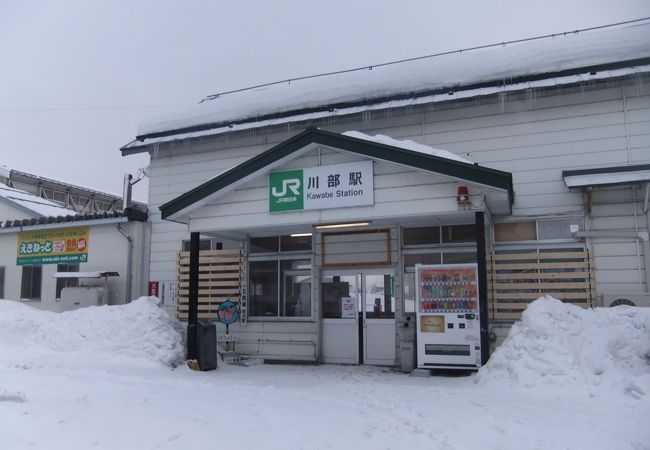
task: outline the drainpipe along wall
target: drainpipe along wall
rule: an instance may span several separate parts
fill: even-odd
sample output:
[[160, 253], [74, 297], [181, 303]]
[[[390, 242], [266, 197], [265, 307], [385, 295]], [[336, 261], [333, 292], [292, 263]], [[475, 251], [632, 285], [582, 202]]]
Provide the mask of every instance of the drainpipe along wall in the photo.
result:
[[126, 300], [125, 302], [128, 303], [131, 301], [132, 289], [131, 291], [132, 281], [132, 266], [133, 248], [134, 246], [132, 237], [126, 233], [121, 226], [121, 224], [117, 224], [117, 228], [119, 233], [127, 240], [128, 251], [127, 258], [127, 265], [126, 288], [125, 292]]

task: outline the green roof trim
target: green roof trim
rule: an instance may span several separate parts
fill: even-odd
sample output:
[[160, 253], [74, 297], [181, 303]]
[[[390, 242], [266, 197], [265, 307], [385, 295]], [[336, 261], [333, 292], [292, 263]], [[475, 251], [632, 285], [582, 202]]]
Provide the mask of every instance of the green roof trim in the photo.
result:
[[507, 191], [510, 204], [515, 200], [511, 173], [482, 167], [477, 164], [471, 164], [426, 154], [402, 148], [312, 128], [306, 130], [183, 194], [159, 207], [162, 219], [168, 219], [198, 202], [240, 180], [266, 168], [274, 163], [311, 144], [318, 144], [384, 161], [444, 175]]
[[596, 174], [607, 174], [620, 173], [640, 171], [646, 170], [650, 170], [650, 164], [642, 164], [638, 165], [633, 165], [595, 168], [575, 170], [565, 170], [562, 172], [563, 178], [571, 176], [593, 175]]

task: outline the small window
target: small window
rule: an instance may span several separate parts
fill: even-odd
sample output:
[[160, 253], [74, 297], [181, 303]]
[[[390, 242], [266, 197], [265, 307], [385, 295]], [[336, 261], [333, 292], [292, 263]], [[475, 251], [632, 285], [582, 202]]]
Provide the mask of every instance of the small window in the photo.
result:
[[573, 232], [571, 231], [572, 227], [577, 231], [582, 229], [582, 221], [578, 219], [561, 219], [557, 220], [542, 220], [538, 221], [538, 240], [565, 239], [569, 239], [573, 238]]
[[403, 231], [403, 243], [405, 246], [412, 245], [424, 245], [439, 244], [440, 242], [439, 227], [416, 227], [412, 228], [405, 228]]
[[[209, 239], [200, 239], [199, 242], [199, 251], [208, 250], [212, 249], [211, 248], [211, 240]], [[190, 240], [183, 240], [182, 243], [182, 251], [190, 251]]]
[[476, 263], [477, 261], [476, 252], [456, 252], [454, 253], [443, 253], [443, 264], [455, 264]]
[[5, 276], [5, 268], [4, 266], [0, 266], [0, 299], [3, 299], [4, 297]]
[[42, 266], [23, 266], [22, 270], [21, 291], [21, 299], [28, 300], [41, 300], [41, 294]]
[[294, 236], [286, 235], [280, 237], [280, 252], [295, 251], [307, 251], [311, 250], [312, 246], [312, 236]]
[[[61, 292], [63, 288], [68, 287], [79, 286], [79, 278], [57, 278], [56, 283], [56, 299], [61, 299]], [[58, 264], [57, 267], [57, 272], [79, 272], [80, 268], [80, 264]]]
[[499, 223], [495, 225], [495, 241], [500, 242], [537, 240], [536, 223], [532, 222]]
[[442, 243], [459, 243], [476, 242], [476, 226], [473, 224], [467, 224], [465, 225], [448, 225], [442, 227]]
[[264, 237], [250, 238], [250, 253], [272, 253], [279, 252], [279, 236], [273, 236], [271, 237]]
[[434, 253], [408, 254], [404, 254], [404, 267], [413, 267], [417, 264], [441, 264], [441, 256], [439, 252]]

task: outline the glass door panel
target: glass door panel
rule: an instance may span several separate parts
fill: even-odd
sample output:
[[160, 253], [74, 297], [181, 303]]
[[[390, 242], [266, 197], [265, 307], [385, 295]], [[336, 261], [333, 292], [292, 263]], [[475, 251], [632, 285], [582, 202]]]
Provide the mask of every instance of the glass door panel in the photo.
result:
[[383, 365], [391, 365], [395, 364], [396, 348], [395, 295], [393, 271], [384, 270], [374, 270], [363, 273], [363, 305], [365, 309], [363, 316], [363, 360], [364, 364]]
[[321, 287], [322, 331], [322, 341], [321, 358], [323, 362], [329, 363], [352, 364], [359, 364], [359, 332], [358, 305], [361, 289], [361, 279], [359, 274], [330, 273], [323, 275]]
[[364, 294], [365, 302], [365, 317], [368, 319], [395, 319], [395, 302], [393, 280], [393, 276], [389, 274], [364, 274], [365, 288]]

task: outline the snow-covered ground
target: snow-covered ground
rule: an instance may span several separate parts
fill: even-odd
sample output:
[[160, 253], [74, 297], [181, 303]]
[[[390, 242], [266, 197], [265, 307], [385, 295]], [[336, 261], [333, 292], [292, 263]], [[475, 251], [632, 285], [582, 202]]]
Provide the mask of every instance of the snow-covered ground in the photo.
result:
[[536, 300], [477, 377], [417, 377], [382, 368], [355, 366], [300, 366], [252, 365], [247, 367], [222, 365], [214, 372], [195, 372], [183, 365], [182, 329], [147, 297], [123, 306], [93, 307], [61, 314], [39, 311], [13, 301], [0, 301], [0, 449], [189, 449], [193, 448], [266, 449], [538, 449], [641, 450], [650, 448], [650, 309], [622, 307], [586, 311], [549, 298]]

